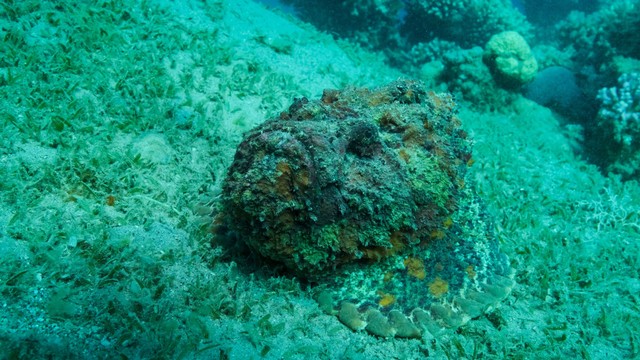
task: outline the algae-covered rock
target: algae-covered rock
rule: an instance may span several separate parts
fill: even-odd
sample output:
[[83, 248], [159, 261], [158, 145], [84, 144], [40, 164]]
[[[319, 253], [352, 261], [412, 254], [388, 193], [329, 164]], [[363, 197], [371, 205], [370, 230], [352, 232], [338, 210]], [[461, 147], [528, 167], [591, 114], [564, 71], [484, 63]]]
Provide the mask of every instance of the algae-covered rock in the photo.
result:
[[[414, 309], [437, 309], [431, 320], [445, 327], [459, 326], [470, 317], [477, 316], [491, 304], [468, 306], [469, 302], [462, 302], [475, 313], [469, 314], [454, 305], [456, 299], [464, 299], [467, 289], [483, 295], [485, 286], [496, 284], [504, 289], [500, 298], [492, 295], [485, 299], [492, 304], [505, 297], [512, 285], [510, 267], [506, 258], [499, 250], [489, 221], [466, 176], [467, 169], [472, 163], [470, 142], [455, 113], [455, 104], [450, 95], [428, 92], [418, 82], [398, 81], [379, 89], [326, 90], [320, 100], [297, 99], [289, 109], [247, 133], [238, 148], [224, 184], [217, 234], [227, 242], [241, 241], [263, 257], [282, 264], [293, 274], [316, 283], [326, 293], [319, 297], [326, 312], [338, 314], [341, 321], [354, 330], [365, 329], [374, 335], [415, 337], [428, 325], [418, 321], [408, 322]], [[389, 320], [388, 311], [398, 311]]]
[[525, 39], [519, 33], [512, 31], [505, 31], [491, 37], [486, 46], [483, 58], [484, 62], [489, 68], [497, 83], [506, 88], [516, 88], [529, 82], [535, 78], [538, 68], [537, 62], [531, 51], [531, 50]]

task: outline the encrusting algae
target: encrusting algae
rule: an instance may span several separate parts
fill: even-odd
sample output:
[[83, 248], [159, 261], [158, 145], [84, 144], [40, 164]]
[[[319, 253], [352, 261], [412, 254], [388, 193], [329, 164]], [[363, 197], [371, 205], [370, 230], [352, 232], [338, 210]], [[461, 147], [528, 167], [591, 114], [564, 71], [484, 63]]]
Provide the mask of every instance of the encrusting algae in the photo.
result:
[[471, 162], [471, 144], [455, 113], [455, 104], [450, 95], [427, 92], [421, 83], [401, 80], [378, 89], [349, 88], [342, 90], [326, 90], [320, 100], [296, 99], [289, 109], [247, 133], [238, 148], [224, 184], [216, 234], [224, 243], [243, 242], [262, 257], [282, 264], [292, 273], [316, 285], [318, 302], [325, 312], [337, 315], [340, 321], [353, 330], [363, 330], [381, 337], [421, 337], [427, 332], [434, 334], [444, 328], [455, 328], [488, 310], [508, 295], [513, 285], [512, 271], [507, 258], [500, 250], [490, 222], [466, 175]]

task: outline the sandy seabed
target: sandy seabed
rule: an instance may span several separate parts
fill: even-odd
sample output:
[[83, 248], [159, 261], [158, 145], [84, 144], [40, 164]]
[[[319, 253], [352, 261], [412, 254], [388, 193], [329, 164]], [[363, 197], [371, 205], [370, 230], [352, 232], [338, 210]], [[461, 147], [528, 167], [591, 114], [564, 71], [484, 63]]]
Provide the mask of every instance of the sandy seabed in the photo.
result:
[[376, 54], [370, 54], [252, 1], [106, 1], [91, 3], [24, 1], [7, 3], [0, 11], [0, 131], [0, 338], [1, 358], [57, 358], [356, 359], [479, 358], [631, 358], [640, 355], [640, 251], [640, 186], [603, 175], [595, 168], [574, 155], [574, 136], [549, 110], [522, 98], [499, 113], [479, 113], [460, 103], [460, 118], [475, 142], [472, 176], [495, 221], [504, 252], [510, 256], [518, 282], [511, 295], [496, 309], [455, 331], [421, 339], [382, 339], [349, 330], [334, 317], [323, 313], [299, 281], [248, 268], [240, 259], [229, 260], [222, 248], [211, 248], [211, 218], [224, 176], [243, 132], [286, 109], [295, 97], [319, 98], [324, 88], [383, 85], [400, 77], [420, 77], [388, 68]]

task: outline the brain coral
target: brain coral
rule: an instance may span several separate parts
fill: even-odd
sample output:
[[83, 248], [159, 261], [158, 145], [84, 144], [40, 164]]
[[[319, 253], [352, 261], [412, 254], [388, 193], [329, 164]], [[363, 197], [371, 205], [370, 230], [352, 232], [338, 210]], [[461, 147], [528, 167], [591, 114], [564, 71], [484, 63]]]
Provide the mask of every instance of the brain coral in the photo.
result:
[[483, 60], [492, 73], [497, 83], [506, 88], [517, 88], [529, 82], [535, 78], [538, 68], [537, 62], [533, 55], [529, 46], [524, 38], [516, 32], [512, 31], [505, 31], [491, 37], [486, 46], [483, 56]]
[[224, 185], [220, 212], [217, 219], [218, 236], [245, 243], [263, 257], [283, 264], [289, 271], [316, 284], [316, 294], [321, 307], [351, 328], [384, 337], [420, 337], [427, 330], [434, 334], [444, 327], [454, 328], [479, 315], [505, 297], [513, 285], [511, 268], [505, 255], [501, 253], [489, 220], [466, 177], [467, 169], [472, 163], [470, 143], [455, 113], [455, 105], [450, 95], [427, 92], [419, 82], [398, 81], [379, 89], [326, 90], [320, 100], [297, 99], [279, 118], [271, 119], [246, 134], [238, 148]]

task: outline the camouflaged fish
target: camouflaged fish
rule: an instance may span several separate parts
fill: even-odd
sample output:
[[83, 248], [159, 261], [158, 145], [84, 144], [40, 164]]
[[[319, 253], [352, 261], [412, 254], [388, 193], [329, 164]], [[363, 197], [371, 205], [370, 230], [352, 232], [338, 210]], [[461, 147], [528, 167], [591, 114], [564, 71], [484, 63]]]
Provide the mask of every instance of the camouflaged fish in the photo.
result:
[[506, 256], [501, 252], [490, 221], [466, 174], [472, 164], [471, 143], [461, 126], [451, 95], [428, 92], [420, 82], [400, 80], [378, 89], [348, 88], [344, 90], [325, 90], [320, 100], [296, 99], [289, 109], [247, 133], [238, 148], [224, 184], [220, 211], [217, 217], [218, 236], [243, 242], [264, 258], [283, 264], [288, 271], [315, 284], [317, 300], [325, 312], [337, 315], [340, 321], [353, 330], [363, 330], [380, 337], [423, 337], [426, 331], [434, 335], [446, 328], [456, 328], [489, 310], [508, 295], [513, 285], [513, 272]]

